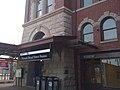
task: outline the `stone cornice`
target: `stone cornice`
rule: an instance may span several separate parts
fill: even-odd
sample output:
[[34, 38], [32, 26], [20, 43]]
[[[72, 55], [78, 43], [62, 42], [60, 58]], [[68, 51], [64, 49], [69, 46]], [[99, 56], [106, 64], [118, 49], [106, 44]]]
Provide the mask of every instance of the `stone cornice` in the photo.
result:
[[35, 18], [35, 19], [25, 23], [21, 26], [26, 27], [28, 26], [36, 23], [51, 17], [58, 14], [62, 12], [64, 12], [68, 14], [72, 15], [73, 11], [65, 7], [61, 7], [61, 8], [55, 10], [50, 13], [44, 15], [38, 18]]

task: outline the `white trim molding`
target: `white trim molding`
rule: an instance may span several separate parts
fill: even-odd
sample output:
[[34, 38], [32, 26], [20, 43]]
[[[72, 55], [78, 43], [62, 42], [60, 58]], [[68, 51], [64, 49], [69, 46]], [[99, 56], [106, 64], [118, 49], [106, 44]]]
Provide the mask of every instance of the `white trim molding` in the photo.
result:
[[95, 21], [91, 19], [90, 20], [87, 16], [87, 18], [84, 18], [82, 22], [80, 23], [78, 27], [78, 31], [81, 31], [81, 28], [83, 24], [87, 23], [91, 23], [93, 26], [94, 28], [94, 25]]
[[34, 28], [29, 37], [29, 41], [32, 41], [35, 34], [39, 32], [40, 31], [44, 33], [46, 35], [42, 38], [50, 37], [51, 35], [50, 36], [50, 31], [47, 27], [40, 25], [38, 25], [38, 26]]
[[25, 23], [26, 24], [21, 25], [24, 27], [27, 27], [28, 26], [36, 23], [51, 17], [63, 12], [67, 13], [68, 14], [72, 15], [73, 11], [65, 7], [61, 7], [61, 8], [55, 10], [50, 12], [51, 13], [48, 13], [40, 17], [34, 19], [30, 21]]

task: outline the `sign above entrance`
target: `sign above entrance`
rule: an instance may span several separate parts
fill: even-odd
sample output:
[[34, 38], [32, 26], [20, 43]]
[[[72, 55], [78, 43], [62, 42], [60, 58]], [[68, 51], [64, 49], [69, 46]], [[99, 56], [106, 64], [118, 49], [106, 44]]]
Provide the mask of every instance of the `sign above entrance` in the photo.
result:
[[24, 61], [35, 60], [33, 61], [38, 60], [42, 60], [50, 58], [50, 51], [52, 50], [48, 49], [41, 49], [43, 50], [38, 50], [34, 51], [24, 52], [20, 53], [20, 57], [21, 61]]

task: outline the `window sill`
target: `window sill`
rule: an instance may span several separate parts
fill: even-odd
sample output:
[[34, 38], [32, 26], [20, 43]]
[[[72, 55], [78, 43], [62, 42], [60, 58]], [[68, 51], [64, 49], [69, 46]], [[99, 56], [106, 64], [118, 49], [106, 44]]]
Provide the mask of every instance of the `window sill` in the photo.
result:
[[118, 39], [114, 39], [110, 40], [102, 41], [99, 43], [105, 43], [118, 41]]
[[76, 10], [77, 12], [88, 8], [96, 5], [104, 2], [108, 0], [101, 0], [103, 1], [99, 1], [90, 5], [83, 7], [80, 8]]

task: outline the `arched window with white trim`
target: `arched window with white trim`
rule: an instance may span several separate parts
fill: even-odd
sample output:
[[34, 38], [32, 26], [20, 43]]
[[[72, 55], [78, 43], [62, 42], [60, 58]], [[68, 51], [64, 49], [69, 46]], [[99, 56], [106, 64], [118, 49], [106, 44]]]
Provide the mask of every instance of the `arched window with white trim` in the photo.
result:
[[101, 41], [111, 40], [116, 39], [117, 39], [117, 32], [116, 23], [115, 19], [111, 17], [108, 17], [104, 19], [103, 20], [101, 23]]
[[94, 42], [93, 29], [93, 28], [92, 24], [88, 23], [87, 23], [83, 25], [82, 28], [82, 38], [83, 42], [92, 43]]

